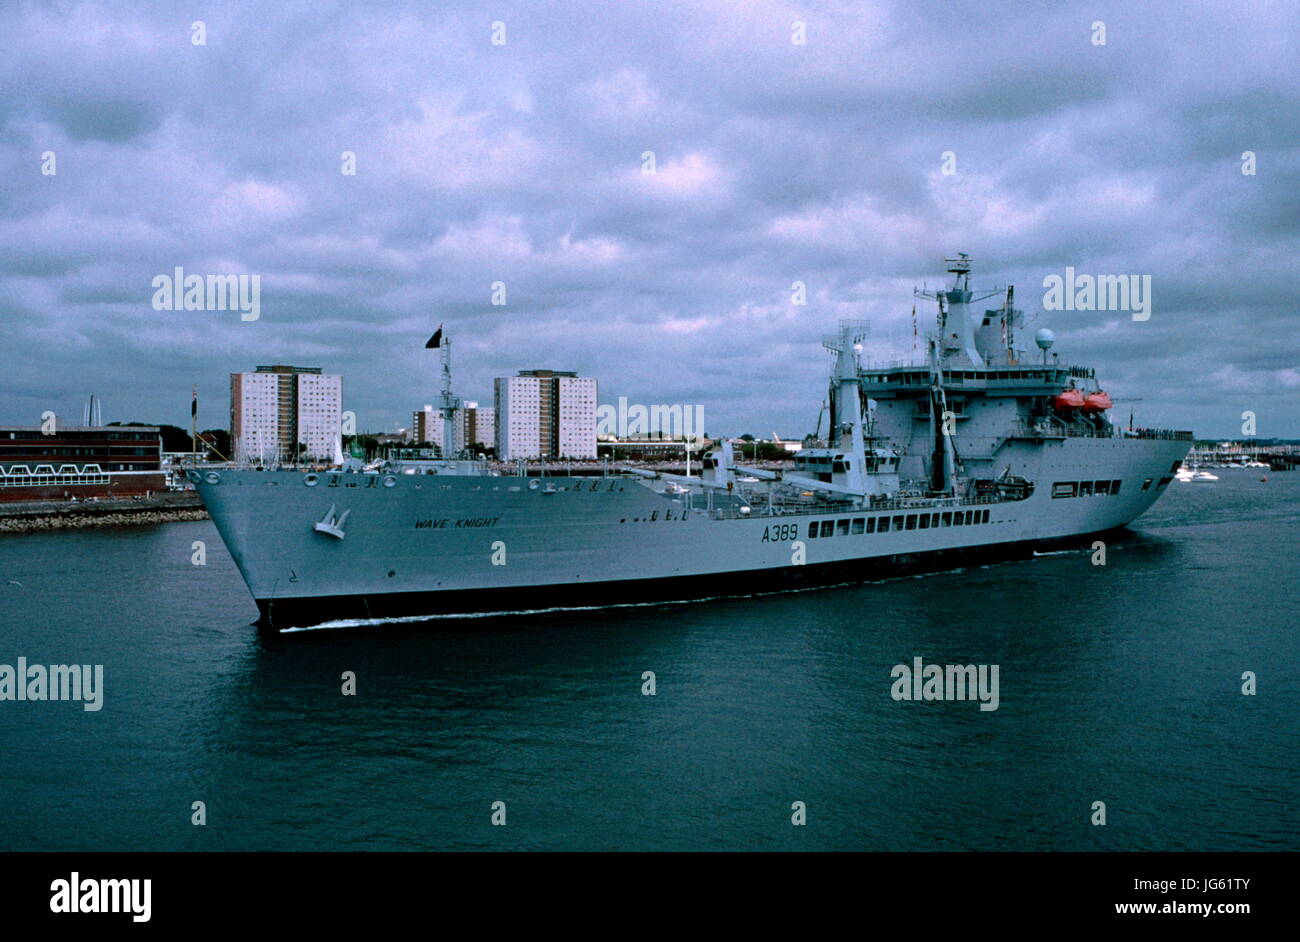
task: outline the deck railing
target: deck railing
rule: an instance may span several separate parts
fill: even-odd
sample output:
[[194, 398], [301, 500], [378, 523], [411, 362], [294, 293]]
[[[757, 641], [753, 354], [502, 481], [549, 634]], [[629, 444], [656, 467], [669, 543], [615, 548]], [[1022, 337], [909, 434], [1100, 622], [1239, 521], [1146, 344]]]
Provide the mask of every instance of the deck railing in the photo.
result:
[[923, 497], [892, 499], [869, 504], [865, 506], [854, 506], [847, 500], [838, 505], [828, 502], [813, 504], [773, 504], [770, 509], [765, 502], [756, 501], [747, 513], [742, 513], [736, 508], [709, 508], [687, 504], [687, 508], [695, 512], [707, 512], [711, 519], [768, 518], [776, 516], [812, 516], [836, 513], [865, 513], [904, 511], [936, 511], [953, 510], [1008, 502], [1013, 499], [997, 495], [984, 495], [970, 498], [927, 498]]
[[1074, 437], [1099, 438], [1125, 438], [1171, 440], [1193, 440], [1193, 432], [1184, 430], [1158, 429], [1141, 428], [1129, 430], [1112, 427], [1106, 428], [1096, 428], [1080, 425], [1057, 423], [1040, 423], [1032, 424], [1021, 422], [1015, 425], [1012, 438], [1051, 438]]

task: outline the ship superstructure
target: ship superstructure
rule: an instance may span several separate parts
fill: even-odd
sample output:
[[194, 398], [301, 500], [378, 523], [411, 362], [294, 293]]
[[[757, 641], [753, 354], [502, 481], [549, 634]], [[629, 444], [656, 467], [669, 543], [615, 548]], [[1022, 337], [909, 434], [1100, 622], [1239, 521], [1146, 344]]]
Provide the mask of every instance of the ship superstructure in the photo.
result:
[[[1040, 363], [1014, 345], [1025, 320], [1008, 288], [998, 306], [975, 313], [968, 256], [949, 259], [950, 288], [918, 294], [937, 303], [936, 328], [928, 334], [925, 363], [863, 368], [859, 362], [868, 325], [848, 320], [822, 341], [832, 356], [827, 437], [798, 451], [791, 471], [772, 471], [740, 464], [726, 440], [706, 457], [700, 477], [622, 468], [559, 476], [502, 475], [475, 461], [390, 461], [365, 473], [216, 470], [190, 473], [269, 627], [282, 628], [330, 621], [675, 601], [848, 582], [949, 565], [973, 557], [1007, 557], [1123, 526], [1145, 511], [1167, 486], [1191, 445], [1191, 432], [1118, 429], [1105, 417], [1112, 404], [1090, 369], [1049, 361], [1051, 333], [1039, 330]], [[444, 401], [453, 398], [444, 375]]]

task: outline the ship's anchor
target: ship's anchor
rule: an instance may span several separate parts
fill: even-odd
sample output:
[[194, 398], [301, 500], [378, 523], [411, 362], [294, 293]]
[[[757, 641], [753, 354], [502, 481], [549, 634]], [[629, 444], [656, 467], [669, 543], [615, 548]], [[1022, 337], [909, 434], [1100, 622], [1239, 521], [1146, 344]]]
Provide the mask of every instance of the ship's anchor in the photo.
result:
[[336, 518], [336, 506], [333, 503], [323, 518], [314, 524], [313, 529], [317, 532], [329, 535], [341, 540], [345, 538], [344, 525], [350, 513], [350, 509], [344, 511], [342, 515]]

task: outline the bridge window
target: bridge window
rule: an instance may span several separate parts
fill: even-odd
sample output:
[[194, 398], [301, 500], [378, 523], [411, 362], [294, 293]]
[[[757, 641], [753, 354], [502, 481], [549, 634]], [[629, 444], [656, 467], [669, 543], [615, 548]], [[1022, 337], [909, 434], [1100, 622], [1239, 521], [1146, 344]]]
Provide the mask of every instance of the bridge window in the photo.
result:
[[930, 522], [930, 518], [928, 514], [920, 514], [919, 526], [921, 529], [925, 529], [929, 528]]
[[982, 518], [981, 522], [987, 524], [989, 520], [990, 511], [986, 509], [982, 511]]
[[866, 518], [866, 528], [865, 532], [868, 534], [874, 533], [875, 531], [876, 518]]
[[853, 518], [851, 532], [854, 535], [859, 535], [865, 532], [865, 518]]
[[1078, 486], [1077, 482], [1054, 482], [1052, 488], [1052, 498], [1070, 498], [1078, 496]]
[[904, 529], [904, 519], [903, 515], [893, 516], [893, 523], [892, 528], [895, 532]]
[[810, 539], [819, 537], [819, 524], [816, 520], [809, 523], [808, 536]]
[[1167, 476], [1160, 479], [1157, 485], [1158, 488], [1163, 488], [1171, 482], [1172, 478], [1173, 477]]
[[1082, 497], [1087, 496], [1092, 496], [1092, 482], [1088, 481], [1078, 482], [1078, 496]]
[[827, 538], [833, 536], [834, 521], [828, 520], [823, 520], [820, 525], [820, 536], [823, 538]]
[[1094, 484], [1094, 495], [1099, 496], [1108, 496], [1110, 493], [1110, 483], [1109, 479], [1104, 481], [1096, 481]]
[[952, 512], [946, 512], [942, 514], [941, 522], [941, 526], [948, 527], [952, 525]]
[[906, 516], [905, 521], [905, 529], [910, 530], [915, 530], [916, 528], [917, 514], [911, 514]]
[[1110, 492], [1112, 496], [1120, 494], [1121, 480], [1116, 479], [1111, 481], [1111, 485]]
[[1141, 487], [1141, 491], [1147, 491], [1150, 487], [1153, 481], [1151, 477], [1144, 480], [1144, 481]]
[[836, 522], [836, 535], [844, 536], [849, 534], [850, 521], [847, 517]]

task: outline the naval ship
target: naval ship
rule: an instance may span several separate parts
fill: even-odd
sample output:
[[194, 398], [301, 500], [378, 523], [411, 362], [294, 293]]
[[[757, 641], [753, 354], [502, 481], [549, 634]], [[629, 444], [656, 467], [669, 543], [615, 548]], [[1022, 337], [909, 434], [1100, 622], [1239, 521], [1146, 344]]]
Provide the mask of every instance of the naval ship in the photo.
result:
[[[1119, 428], [1107, 418], [1113, 404], [1089, 367], [1060, 364], [1050, 330], [1036, 332], [1041, 359], [1015, 347], [1025, 314], [1014, 308], [1014, 288], [974, 295], [969, 256], [947, 259], [948, 288], [913, 293], [938, 305], [935, 326], [925, 337], [925, 361], [864, 368], [860, 361], [868, 324], [845, 320], [822, 342], [831, 355], [828, 435], [796, 453], [792, 471], [772, 471], [741, 464], [726, 440], [706, 455], [698, 477], [603, 465], [595, 474], [502, 473], [473, 460], [395, 460], [362, 470], [222, 469], [188, 471], [259, 609], [261, 626], [275, 630], [354, 620], [393, 619], [685, 601], [851, 583], [986, 560], [1022, 557], [1123, 527], [1144, 512], [1172, 481], [1192, 443], [1191, 431]], [[973, 305], [993, 296], [1003, 299], [995, 307], [978, 311]], [[454, 405], [444, 360], [444, 406]], [[448, 407], [443, 441], [452, 441]]]

